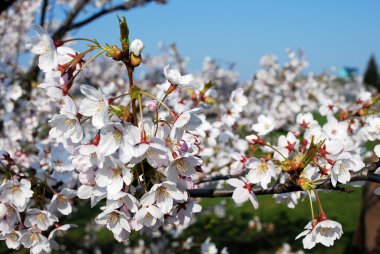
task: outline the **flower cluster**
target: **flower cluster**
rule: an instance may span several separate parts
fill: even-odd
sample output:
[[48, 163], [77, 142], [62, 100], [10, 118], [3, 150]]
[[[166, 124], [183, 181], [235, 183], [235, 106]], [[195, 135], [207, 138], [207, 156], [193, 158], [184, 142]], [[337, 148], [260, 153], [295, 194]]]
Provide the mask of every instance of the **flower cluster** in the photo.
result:
[[[119, 19], [121, 48], [115, 45], [101, 45], [95, 40], [79, 38], [56, 41], [40, 26], [32, 26], [36, 35], [24, 44], [38, 59], [38, 66], [43, 74], [43, 79], [31, 93], [33, 100], [24, 103], [27, 109], [18, 116], [11, 112], [23, 103], [21, 86], [17, 84], [1, 87], [4, 121], [3, 131], [8, 134], [0, 139], [0, 158], [2, 174], [0, 189], [0, 236], [9, 248], [17, 249], [23, 246], [33, 253], [49, 252], [60, 247], [54, 238], [76, 225], [62, 223], [64, 217], [75, 211], [78, 200], [89, 200], [92, 208], [99, 209], [94, 223], [110, 230], [118, 242], [126, 242], [135, 231], [156, 236], [164, 231], [174, 235], [184, 230], [202, 208], [194, 197], [194, 191], [211, 190], [227, 187], [235, 203], [240, 204], [249, 200], [256, 210], [259, 206], [257, 193], [271, 192], [278, 203], [286, 203], [289, 208], [295, 208], [300, 198], [309, 195], [311, 204], [317, 199], [318, 216], [314, 216], [313, 207], [311, 221], [297, 238], [303, 237], [304, 248], [309, 249], [319, 243], [330, 247], [343, 233], [341, 224], [327, 218], [316, 190], [320, 181], [328, 179], [334, 187], [351, 182], [353, 174], [363, 169], [365, 160], [373, 153], [365, 153], [365, 142], [380, 140], [380, 116], [374, 107], [380, 98], [356, 81], [346, 85], [354, 89], [334, 85], [334, 76], [300, 77], [307, 63], [302, 55], [298, 58], [294, 52], [288, 50], [290, 61], [282, 69], [274, 56], [266, 56], [261, 59], [262, 68], [251, 81], [239, 84], [235, 71], [223, 69], [209, 58], [205, 60], [202, 73], [183, 75], [186, 62], [165, 52], [159, 57], [143, 58], [144, 43], [138, 39], [129, 41], [129, 32], [125, 19]], [[89, 41], [88, 48], [82, 52], [66, 46], [69, 41]], [[216, 245], [207, 240], [201, 246], [202, 253], [217, 253]], [[283, 193], [274, 187], [279, 186], [292, 186], [296, 191]], [[21, 129], [18, 133], [12, 127], [17, 117]], [[134, 71], [141, 67], [144, 71], [139, 79]], [[192, 245], [192, 238], [183, 243], [185, 249]], [[380, 144], [374, 148], [375, 155], [380, 156]], [[110, 59], [98, 60], [103, 53]], [[100, 6], [107, 1], [95, 1]], [[226, 247], [220, 253], [228, 253]], [[144, 249], [144, 241], [139, 246]], [[88, 68], [90, 73], [83, 72]]]

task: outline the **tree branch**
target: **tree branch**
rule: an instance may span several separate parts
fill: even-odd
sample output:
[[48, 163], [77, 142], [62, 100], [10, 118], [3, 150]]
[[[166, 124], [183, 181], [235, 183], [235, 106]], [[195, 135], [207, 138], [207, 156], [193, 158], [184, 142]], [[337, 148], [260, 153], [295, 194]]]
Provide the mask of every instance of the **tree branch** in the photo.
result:
[[70, 29], [70, 28], [72, 25], [74, 20], [81, 11], [82, 11], [86, 4], [90, 2], [90, 0], [79, 0], [81, 1], [77, 1], [76, 3], [69, 14], [68, 15], [65, 20], [52, 36], [54, 40], [59, 40], [63, 38]]
[[44, 27], [46, 15], [47, 8], [49, 4], [49, 0], [43, 0], [43, 2], [41, 8], [40, 26], [43, 27]]
[[[380, 159], [378, 161], [356, 172], [351, 172], [351, 178], [350, 183], [357, 181], [364, 181], [375, 182], [380, 183], [380, 176], [374, 173], [375, 170], [380, 167]], [[266, 189], [259, 187], [254, 187], [253, 191], [256, 195], [279, 194], [292, 192], [297, 191], [302, 191], [302, 189], [297, 185], [287, 182], [283, 184], [276, 184]], [[201, 189], [194, 189], [188, 191], [191, 197], [207, 197], [211, 198], [218, 197], [231, 197], [234, 191], [234, 190], [217, 189], [209, 188], [205, 188]], [[321, 179], [314, 182], [316, 189], [330, 190], [334, 190], [350, 192], [349, 188], [345, 188], [338, 185], [336, 187], [332, 186], [331, 181], [331, 177], [326, 177], [328, 178]], [[229, 178], [225, 176], [218, 179], [219, 180], [225, 180]]]

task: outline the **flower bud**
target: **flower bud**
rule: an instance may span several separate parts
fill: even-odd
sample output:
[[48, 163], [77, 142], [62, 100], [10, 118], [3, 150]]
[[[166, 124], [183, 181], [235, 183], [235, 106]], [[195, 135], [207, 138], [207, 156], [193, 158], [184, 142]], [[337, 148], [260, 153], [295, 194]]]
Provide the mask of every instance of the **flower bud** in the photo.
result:
[[122, 56], [122, 51], [115, 45], [111, 46], [113, 47], [108, 47], [107, 50], [106, 56], [111, 57], [115, 60], [117, 61], [121, 60]]
[[149, 111], [156, 111], [156, 110], [158, 106], [158, 102], [154, 100], [150, 100], [146, 102], [145, 105], [147, 108], [148, 106]]
[[126, 20], [126, 19], [124, 16], [121, 20], [118, 16], [120, 32], [120, 41], [122, 46], [122, 50], [125, 52], [128, 52], [129, 48], [129, 31], [128, 26]]
[[144, 45], [142, 41], [138, 39], [134, 39], [136, 40], [133, 40], [130, 46], [130, 51], [136, 56], [140, 56], [143, 49], [144, 49]]
[[188, 147], [187, 143], [183, 140], [180, 140], [177, 145], [178, 149], [183, 152], [187, 152], [188, 151]]

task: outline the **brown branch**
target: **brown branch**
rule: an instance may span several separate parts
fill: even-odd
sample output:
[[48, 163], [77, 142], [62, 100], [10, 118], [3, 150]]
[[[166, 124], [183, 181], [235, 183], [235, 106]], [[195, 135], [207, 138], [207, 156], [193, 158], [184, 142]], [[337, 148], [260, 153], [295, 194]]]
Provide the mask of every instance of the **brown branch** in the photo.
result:
[[54, 40], [61, 40], [66, 34], [70, 29], [74, 21], [74, 20], [77, 16], [84, 8], [90, 1], [91, 0], [79, 0], [81, 1], [77, 1], [76, 3], [69, 14], [67, 16], [65, 20], [52, 36]]
[[[357, 181], [362, 181], [375, 182], [380, 183], [380, 175], [375, 174], [374, 172], [380, 165], [380, 159], [378, 161], [356, 172], [351, 172], [351, 178], [350, 183]], [[292, 192], [297, 191], [302, 191], [302, 189], [297, 185], [287, 182], [283, 184], [276, 184], [266, 189], [259, 187], [254, 187], [253, 192], [257, 195], [279, 194]], [[217, 189], [209, 188], [205, 188], [201, 189], [194, 189], [188, 191], [191, 197], [207, 197], [211, 198], [218, 197], [231, 197], [234, 191], [234, 190]], [[350, 192], [351, 190], [348, 188], [342, 187], [338, 185], [336, 187], [332, 186], [331, 181], [331, 177], [326, 177], [328, 178], [321, 179], [314, 182], [316, 189], [331, 190]], [[226, 176], [224, 180], [229, 178]]]
[[40, 24], [41, 27], [44, 27], [46, 16], [46, 14], [47, 8], [49, 4], [49, 0], [43, 0], [43, 2], [41, 8]]

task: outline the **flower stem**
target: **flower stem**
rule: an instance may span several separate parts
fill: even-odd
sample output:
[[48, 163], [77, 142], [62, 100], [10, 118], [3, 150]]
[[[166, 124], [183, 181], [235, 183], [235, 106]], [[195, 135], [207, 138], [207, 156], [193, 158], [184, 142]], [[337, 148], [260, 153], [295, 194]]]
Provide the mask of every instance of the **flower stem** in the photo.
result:
[[287, 159], [278, 149], [271, 145], [266, 143], [265, 146], [267, 146], [274, 150], [276, 152], [285, 159]]
[[312, 221], [315, 221], [315, 218], [313, 206], [313, 202], [311, 196], [311, 194], [309, 190], [307, 190], [308, 195], [310, 204], [311, 213], [312, 217]]
[[163, 106], [169, 111], [169, 113], [173, 111], [162, 101], [153, 95], [147, 92], [143, 91], [141, 91], [141, 94], [144, 94], [150, 97], [158, 102]]
[[[155, 126], [155, 134], [154, 134], [156, 137], [158, 129], [159, 118], [158, 120], [159, 114], [159, 110], [162, 104], [160, 103], [157, 108], [155, 112], [156, 125]], [[165, 94], [162, 100], [160, 101], [164, 102], [165, 100], [169, 94], [170, 93], [165, 93]]]
[[93, 40], [85, 38], [73, 38], [71, 39], [63, 40], [62, 43], [65, 43], [73, 41], [80, 41], [78, 40], [82, 41], [86, 41], [91, 42], [95, 44], [97, 44], [97, 42]]
[[316, 197], [318, 208], [318, 214], [319, 220], [325, 220], [327, 218], [322, 206], [319, 196], [316, 190], [314, 188], [313, 190]]

